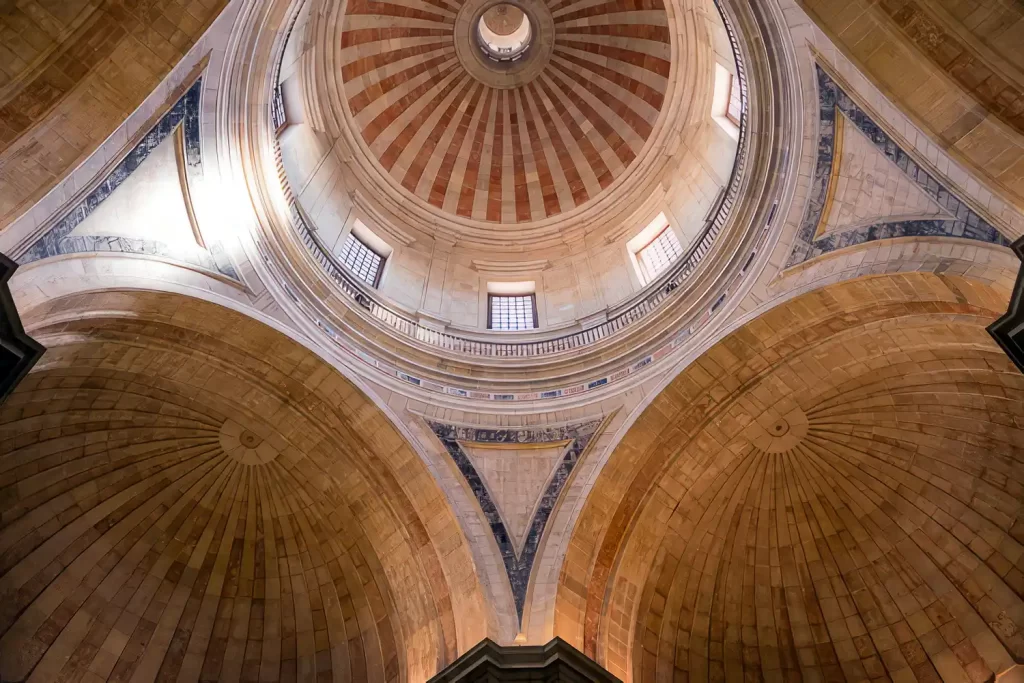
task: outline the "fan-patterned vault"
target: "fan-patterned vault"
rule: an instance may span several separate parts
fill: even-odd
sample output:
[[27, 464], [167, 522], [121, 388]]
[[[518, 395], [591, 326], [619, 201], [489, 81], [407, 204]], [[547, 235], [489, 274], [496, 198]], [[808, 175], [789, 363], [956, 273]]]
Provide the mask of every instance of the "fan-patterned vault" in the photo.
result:
[[395, 681], [425, 679], [486, 635], [488, 618], [459, 528], [440, 492], [416, 454], [367, 397], [318, 357], [266, 325], [214, 305], [174, 295], [107, 293], [57, 300], [29, 313], [28, 326], [49, 350], [0, 411], [0, 677], [4, 680], [326, 680]]
[[1006, 293], [961, 277], [910, 274], [872, 277], [808, 293], [760, 316], [716, 345], [673, 380], [639, 418], [610, 457], [581, 515], [563, 568], [555, 633], [579, 644], [614, 673], [632, 680], [815, 680], [986, 681], [1024, 658], [1024, 488], [1024, 379], [986, 334], [984, 327], [1005, 305]]
[[625, 0], [597, 4], [571, 1], [532, 4], [545, 21], [534, 20], [539, 34], [524, 61], [540, 60], [507, 84], [502, 69], [476, 65], [475, 47], [463, 47], [474, 4], [435, 0], [405, 5], [349, 1], [339, 55], [347, 109], [369, 150], [395, 182], [432, 206], [460, 216], [500, 223], [526, 222], [553, 216], [586, 203], [612, 184], [640, 154], [658, 119], [669, 86], [671, 37], [665, 6], [658, 0], [637, 3]]

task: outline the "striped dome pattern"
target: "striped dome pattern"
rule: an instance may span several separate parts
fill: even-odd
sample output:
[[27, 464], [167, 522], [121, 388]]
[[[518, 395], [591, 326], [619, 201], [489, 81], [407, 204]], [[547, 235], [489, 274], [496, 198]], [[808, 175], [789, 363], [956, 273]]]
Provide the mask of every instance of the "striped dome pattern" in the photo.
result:
[[371, 152], [395, 183], [441, 211], [470, 219], [500, 223], [522, 223], [552, 217], [593, 200], [636, 160], [657, 122], [665, 98], [671, 66], [668, 19], [662, 0], [550, 0], [548, 7], [554, 20], [553, 51], [537, 77], [511, 89], [495, 88], [477, 78], [462, 65], [453, 41], [460, 0], [411, 0], [402, 4], [349, 0], [342, 38], [341, 62], [344, 93], [351, 119]]

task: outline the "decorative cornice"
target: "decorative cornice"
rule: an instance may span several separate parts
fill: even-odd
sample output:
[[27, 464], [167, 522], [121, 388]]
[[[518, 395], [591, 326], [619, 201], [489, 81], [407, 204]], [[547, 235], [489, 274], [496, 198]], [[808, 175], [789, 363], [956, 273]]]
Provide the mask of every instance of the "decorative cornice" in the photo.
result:
[[0, 403], [10, 394], [18, 383], [29, 371], [44, 353], [44, 347], [29, 336], [22, 326], [8, 283], [18, 265], [12, 260], [0, 252]]
[[535, 273], [547, 269], [551, 264], [547, 259], [543, 259], [526, 261], [501, 261], [472, 259], [472, 267], [476, 272], [500, 275], [512, 275], [528, 273]]
[[408, 246], [417, 240], [411, 235], [400, 229], [375, 206], [374, 202], [368, 200], [358, 188], [351, 191], [352, 203], [372, 221], [375, 229], [379, 229], [391, 238], [404, 246]]

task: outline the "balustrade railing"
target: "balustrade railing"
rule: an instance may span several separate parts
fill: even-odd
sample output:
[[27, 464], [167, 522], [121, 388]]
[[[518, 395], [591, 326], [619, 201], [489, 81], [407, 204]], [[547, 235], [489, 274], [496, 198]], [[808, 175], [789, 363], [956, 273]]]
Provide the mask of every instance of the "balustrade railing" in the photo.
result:
[[586, 329], [551, 338], [533, 341], [503, 341], [476, 339], [439, 331], [423, 325], [379, 300], [364, 284], [352, 277], [322, 243], [297, 206], [293, 203], [291, 213], [294, 226], [310, 254], [339, 287], [375, 320], [413, 340], [459, 354], [491, 358], [521, 358], [551, 355], [576, 350], [607, 338], [649, 316], [691, 276], [708, 253], [723, 227], [737, 198], [746, 160], [748, 87], [745, 69], [735, 34], [729, 20], [723, 12], [722, 17], [735, 58], [741, 98], [741, 112], [736, 159], [725, 193], [698, 238], [681, 258], [651, 285], [643, 298], [610, 310], [606, 321]]

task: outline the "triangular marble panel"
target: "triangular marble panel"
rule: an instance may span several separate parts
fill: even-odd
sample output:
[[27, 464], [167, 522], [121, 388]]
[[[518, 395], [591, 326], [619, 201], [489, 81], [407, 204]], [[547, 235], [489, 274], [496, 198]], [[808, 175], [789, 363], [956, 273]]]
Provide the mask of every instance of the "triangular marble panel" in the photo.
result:
[[833, 167], [833, 176], [830, 182], [831, 201], [826, 204], [826, 214], [819, 228], [818, 235], [884, 222], [930, 219], [950, 219], [955, 218], [931, 197], [878, 148], [846, 115], [837, 116], [836, 154], [837, 168]]
[[[548, 520], [554, 512], [562, 491], [601, 424], [599, 419], [576, 424], [552, 427], [494, 428], [461, 426], [427, 421], [430, 428], [442, 443], [471, 490], [495, 539], [508, 577], [517, 614], [521, 624], [534, 561], [540, 547]], [[526, 451], [534, 447], [544, 450], [558, 450], [549, 476], [542, 480], [540, 474], [545, 468], [544, 460], [551, 453], [535, 454], [537, 475], [522, 476], [518, 473], [510, 475], [517, 483], [507, 488], [500, 485], [504, 480], [507, 463], [499, 462], [510, 452]], [[532, 495], [533, 487], [543, 480], [539, 496], [529, 510], [524, 528], [520, 529], [520, 541], [516, 541], [483, 473], [478, 468], [477, 464], [490, 469], [488, 473], [498, 495], [504, 496], [506, 509], [520, 510], [510, 502], [518, 498], [527, 499]], [[477, 452], [475, 458], [467, 453], [466, 443]], [[565, 444], [561, 448], [555, 449], [555, 444]], [[500, 449], [506, 449], [504, 454], [496, 453]]]
[[175, 149], [178, 136], [171, 134], [159, 143], [133, 173], [127, 177], [70, 233], [70, 237], [107, 236], [152, 240], [179, 247], [197, 247], [182, 190]]
[[[200, 108], [202, 81], [200, 77], [192, 85], [102, 179], [77, 202], [65, 208], [61, 216], [16, 258], [19, 264], [26, 264], [61, 255], [112, 252], [163, 257], [219, 274], [238, 281], [238, 275], [220, 241], [207, 241], [205, 247], [198, 244], [186, 211], [186, 190], [182, 185], [174, 146], [182, 143], [184, 159], [183, 170], [188, 184], [202, 179], [202, 146], [200, 142]], [[137, 217], [126, 220], [133, 212], [140, 212]], [[136, 172], [143, 173], [142, 178], [135, 178]]]
[[520, 555], [526, 532], [541, 497], [544, 493], [569, 442], [563, 441], [550, 444], [534, 444], [512, 445], [462, 442], [461, 445], [486, 485], [517, 550]]
[[[948, 183], [925, 168], [863, 110], [820, 65], [816, 65], [818, 88], [817, 157], [810, 181], [805, 212], [800, 222], [786, 266], [790, 268], [826, 253], [878, 240], [906, 237], [944, 237], [969, 239], [1009, 247], [1009, 242], [996, 228], [964, 201]], [[911, 195], [908, 184], [905, 198], [898, 198], [901, 183], [897, 183], [890, 214], [886, 215], [883, 201], [871, 207], [872, 190], [857, 189], [848, 197], [849, 188], [839, 187], [843, 181], [837, 171], [842, 168], [843, 137], [848, 137], [854, 147], [852, 158], [869, 159], [867, 151], [858, 152], [857, 147], [864, 142], [874, 147], [874, 153], [885, 158], [892, 166], [875, 166], [884, 177], [883, 186], [896, 177], [890, 173], [894, 166], [907, 181], [945, 213], [920, 216], [916, 211], [929, 212], [930, 208]], [[867, 198], [868, 206], [862, 214], [843, 210], [847, 201], [852, 203]], [[831, 206], [838, 198], [840, 205], [833, 210]]]

